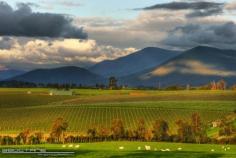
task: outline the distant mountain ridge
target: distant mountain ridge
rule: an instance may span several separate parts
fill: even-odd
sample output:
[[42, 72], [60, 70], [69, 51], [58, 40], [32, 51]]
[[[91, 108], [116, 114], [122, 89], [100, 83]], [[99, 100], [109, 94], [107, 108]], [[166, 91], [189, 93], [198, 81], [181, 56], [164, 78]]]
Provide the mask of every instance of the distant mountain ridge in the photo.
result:
[[121, 83], [136, 86], [157, 86], [159, 83], [163, 86], [178, 85], [184, 85], [188, 84], [196, 86], [203, 85], [215, 80], [225, 79], [229, 84], [236, 84], [236, 50], [223, 50], [215, 48], [208, 47], [202, 46], [198, 46], [183, 53], [165, 62], [159, 66], [151, 68], [141, 72], [128, 76], [121, 78]]
[[38, 69], [25, 73], [25, 74], [14, 77], [7, 80], [12, 80], [28, 82], [37, 83], [45, 83], [43, 84], [52, 83], [56, 83], [63, 84], [67, 83], [71, 84], [75, 84], [80, 85], [78, 84], [87, 85], [94, 85], [97, 83], [102, 83], [104, 82], [104, 78], [96, 74], [92, 73], [87, 70], [86, 69], [73, 66], [66, 66], [68, 67], [64, 67], [49, 69]]
[[[118, 85], [127, 85], [133, 87], [141, 86], [150, 87], [155, 87], [159, 86], [164, 87], [175, 85], [188, 85], [197, 86], [204, 85], [212, 81], [216, 81], [222, 79], [226, 80], [229, 85], [236, 84], [236, 50], [224, 50], [203, 46], [199, 46], [181, 53], [173, 51], [168, 53], [168, 51], [162, 49], [150, 47], [122, 58], [111, 61], [105, 61], [97, 64], [89, 69], [89, 70], [82, 68], [72, 66], [50, 69], [37, 69], [9, 79], [7, 80], [12, 80], [36, 83], [72, 83], [86, 85], [94, 85], [98, 83], [107, 84], [109, 75], [114, 75], [118, 80]], [[95, 69], [101, 71], [104, 66], [104, 72], [99, 74], [95, 73]], [[162, 54], [164, 58], [161, 58]], [[142, 56], [148, 56], [146, 58]], [[122, 76], [126, 74], [129, 75]]]
[[5, 79], [11, 78], [15, 76], [20, 75], [26, 72], [21, 70], [8, 69], [6, 70], [0, 70], [0, 81], [3, 80], [7, 80]]
[[89, 68], [90, 71], [105, 77], [115, 76], [116, 77], [120, 77], [130, 75], [144, 70], [152, 67], [157, 66], [170, 59], [180, 54], [180, 52], [176, 51], [167, 50], [159, 48], [153, 47], [148, 47], [133, 53], [129, 55], [113, 60], [107, 60], [99, 63]]

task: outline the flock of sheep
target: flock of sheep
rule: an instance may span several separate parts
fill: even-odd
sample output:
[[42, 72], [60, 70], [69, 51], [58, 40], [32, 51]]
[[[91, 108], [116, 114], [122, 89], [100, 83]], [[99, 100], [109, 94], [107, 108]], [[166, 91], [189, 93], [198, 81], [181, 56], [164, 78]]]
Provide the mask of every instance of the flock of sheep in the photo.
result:
[[[62, 145], [63, 148], [67, 148], [65, 147], [72, 148], [78, 148], [76, 149], [80, 148], [80, 145], [75, 145], [71, 144], [69, 145]], [[147, 151], [150, 151], [151, 150], [151, 146], [145, 145], [143, 149]], [[168, 152], [172, 151], [168, 148], [164, 149], [160, 149], [160, 151], [164, 152]], [[230, 147], [224, 146], [222, 146], [222, 149], [225, 151], [230, 150]], [[121, 146], [117, 149], [122, 150], [126, 149], [125, 148], [124, 146]], [[176, 149], [178, 150], [176, 151], [182, 151], [182, 148], [180, 147]], [[140, 146], [136, 149], [138, 150], [142, 150], [142, 147]], [[209, 151], [214, 152], [215, 152], [215, 149], [212, 149]], [[157, 148], [154, 148], [154, 151], [157, 151]]]
[[[144, 148], [146, 151], [150, 151], [151, 150], [151, 146], [145, 145]], [[164, 151], [172, 151], [168, 148], [164, 149], [160, 149], [160, 151], [166, 152]], [[124, 148], [125, 147], [121, 146], [120, 145], [119, 150], [124, 150]], [[142, 148], [140, 146], [136, 149], [141, 150], [142, 150]], [[183, 149], [181, 148], [176, 149], [180, 151]], [[157, 148], [154, 148], [154, 151], [157, 151]]]

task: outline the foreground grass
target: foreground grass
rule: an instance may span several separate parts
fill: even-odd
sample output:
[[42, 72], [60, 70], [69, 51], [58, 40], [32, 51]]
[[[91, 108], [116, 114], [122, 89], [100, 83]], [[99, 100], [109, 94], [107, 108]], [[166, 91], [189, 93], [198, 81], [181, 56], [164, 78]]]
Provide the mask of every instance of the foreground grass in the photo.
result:
[[[236, 145], [224, 146], [228, 148], [225, 152], [225, 148], [222, 148], [223, 145], [211, 145], [207, 144], [203, 145], [193, 144], [169, 143], [145, 142], [104, 142], [102, 143], [90, 143], [80, 144], [79, 143], [80, 147], [76, 149], [75, 147], [68, 147], [70, 145], [66, 145], [64, 148], [62, 145], [51, 145], [45, 144], [47, 145], [27, 146], [9, 146], [12, 148], [44, 148], [48, 151], [73, 151], [76, 153], [74, 157], [83, 158], [83, 157], [88, 158], [94, 157], [105, 158], [121, 158], [125, 157], [132, 158], [141, 158], [145, 157], [156, 158], [156, 157], [161, 158], [236, 158]], [[0, 154], [0, 158], [16, 158], [20, 157], [28, 158], [39, 157], [35, 155], [10, 155]], [[145, 151], [145, 144], [151, 147], [151, 151]], [[162, 152], [161, 149], [170, 149], [170, 152]], [[0, 146], [0, 148], [9, 148], [6, 146]], [[121, 150], [118, 148], [122, 146], [125, 149]], [[178, 148], [183, 148], [180, 152]], [[138, 147], [141, 147], [141, 150], [138, 150]], [[77, 144], [72, 144], [74, 146]]]

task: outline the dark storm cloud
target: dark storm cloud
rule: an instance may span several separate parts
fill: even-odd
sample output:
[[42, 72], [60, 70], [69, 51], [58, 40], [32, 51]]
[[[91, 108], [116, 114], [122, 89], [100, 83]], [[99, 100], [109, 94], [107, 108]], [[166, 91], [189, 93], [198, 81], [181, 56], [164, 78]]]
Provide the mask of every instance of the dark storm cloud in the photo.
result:
[[72, 25], [72, 19], [64, 15], [56, 14], [42, 13], [38, 13], [32, 12], [31, 5], [31, 4], [22, 3], [18, 3], [16, 11], [11, 6], [4, 2], [0, 2], [0, 36], [14, 36], [37, 37], [50, 37], [54, 38], [55, 37], [72, 38], [85, 39], [87, 38], [87, 34], [83, 31], [83, 28], [79, 28]]
[[165, 9], [174, 11], [179, 10], [192, 10], [192, 12], [188, 14], [187, 13], [187, 17], [197, 17], [208, 16], [222, 13], [223, 11], [224, 3], [219, 3], [203, 1], [198, 1], [200, 2], [173, 2], [161, 4], [154, 5], [149, 7], [143, 8], [143, 10], [150, 10]]
[[233, 22], [229, 22], [223, 24], [205, 25], [191, 24], [186, 26], [176, 27], [173, 31], [169, 33], [168, 37], [164, 40], [163, 39], [163, 43], [169, 46], [176, 47], [184, 48], [193, 47], [197, 45], [207, 45], [224, 48], [230, 48], [235, 49], [236, 47], [235, 45], [236, 41], [236, 24]]

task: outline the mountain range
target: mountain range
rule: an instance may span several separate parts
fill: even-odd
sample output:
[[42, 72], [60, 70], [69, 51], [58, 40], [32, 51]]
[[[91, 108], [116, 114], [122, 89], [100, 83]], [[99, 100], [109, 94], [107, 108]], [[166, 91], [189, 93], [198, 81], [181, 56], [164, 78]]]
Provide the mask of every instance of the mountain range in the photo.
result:
[[10, 80], [19, 81], [37, 83], [44, 83], [42, 84], [52, 83], [67, 84], [65, 83], [71, 84], [75, 84], [79, 85], [79, 84], [88, 86], [92, 86], [96, 84], [97, 83], [103, 83], [105, 79], [102, 77], [87, 70], [86, 69], [72, 66], [67, 66], [69, 67], [63, 67], [51, 69], [37, 69], [26, 73], [22, 75], [17, 76], [7, 80]]
[[156, 67], [163, 63], [164, 62], [180, 54], [181, 53], [177, 51], [173, 51], [152, 47], [148, 47], [141, 50], [126, 56], [113, 60], [107, 60], [99, 63], [89, 68], [90, 71], [101, 75], [105, 77], [115, 76], [116, 77], [120, 77], [125, 76], [139, 72], [149, 68]]
[[236, 50], [225, 50], [209, 47], [199, 46], [183, 52], [166, 50], [158, 48], [150, 47], [141, 50], [124, 57], [113, 60], [101, 62], [87, 69], [71, 66], [52, 69], [39, 69], [28, 72], [24, 74], [13, 77], [7, 80], [12, 80], [39, 83], [71, 83], [87, 85], [94, 85], [97, 83], [106, 83], [109, 76], [114, 76], [118, 79], [118, 83], [134, 87], [139, 86], [162, 86], [164, 87], [172, 85], [184, 85], [189, 84], [195, 86], [203, 85], [215, 80], [216, 81], [222, 79], [226, 80], [229, 85], [236, 84]]
[[5, 70], [0, 70], [0, 81], [3, 80], [7, 80], [5, 79], [11, 78], [15, 76], [20, 75], [26, 72], [24, 71], [11, 69], [7, 69]]
[[122, 79], [122, 83], [127, 83], [131, 86], [154, 86], [160, 85], [164, 86], [177, 85], [185, 85], [189, 84], [195, 86], [206, 84], [212, 81], [216, 81], [221, 79], [225, 79], [229, 84], [236, 84], [236, 50], [223, 50], [209, 47], [199, 46], [184, 52], [178, 56], [171, 59], [167, 61], [156, 67], [154, 67], [138, 73], [123, 77]]

